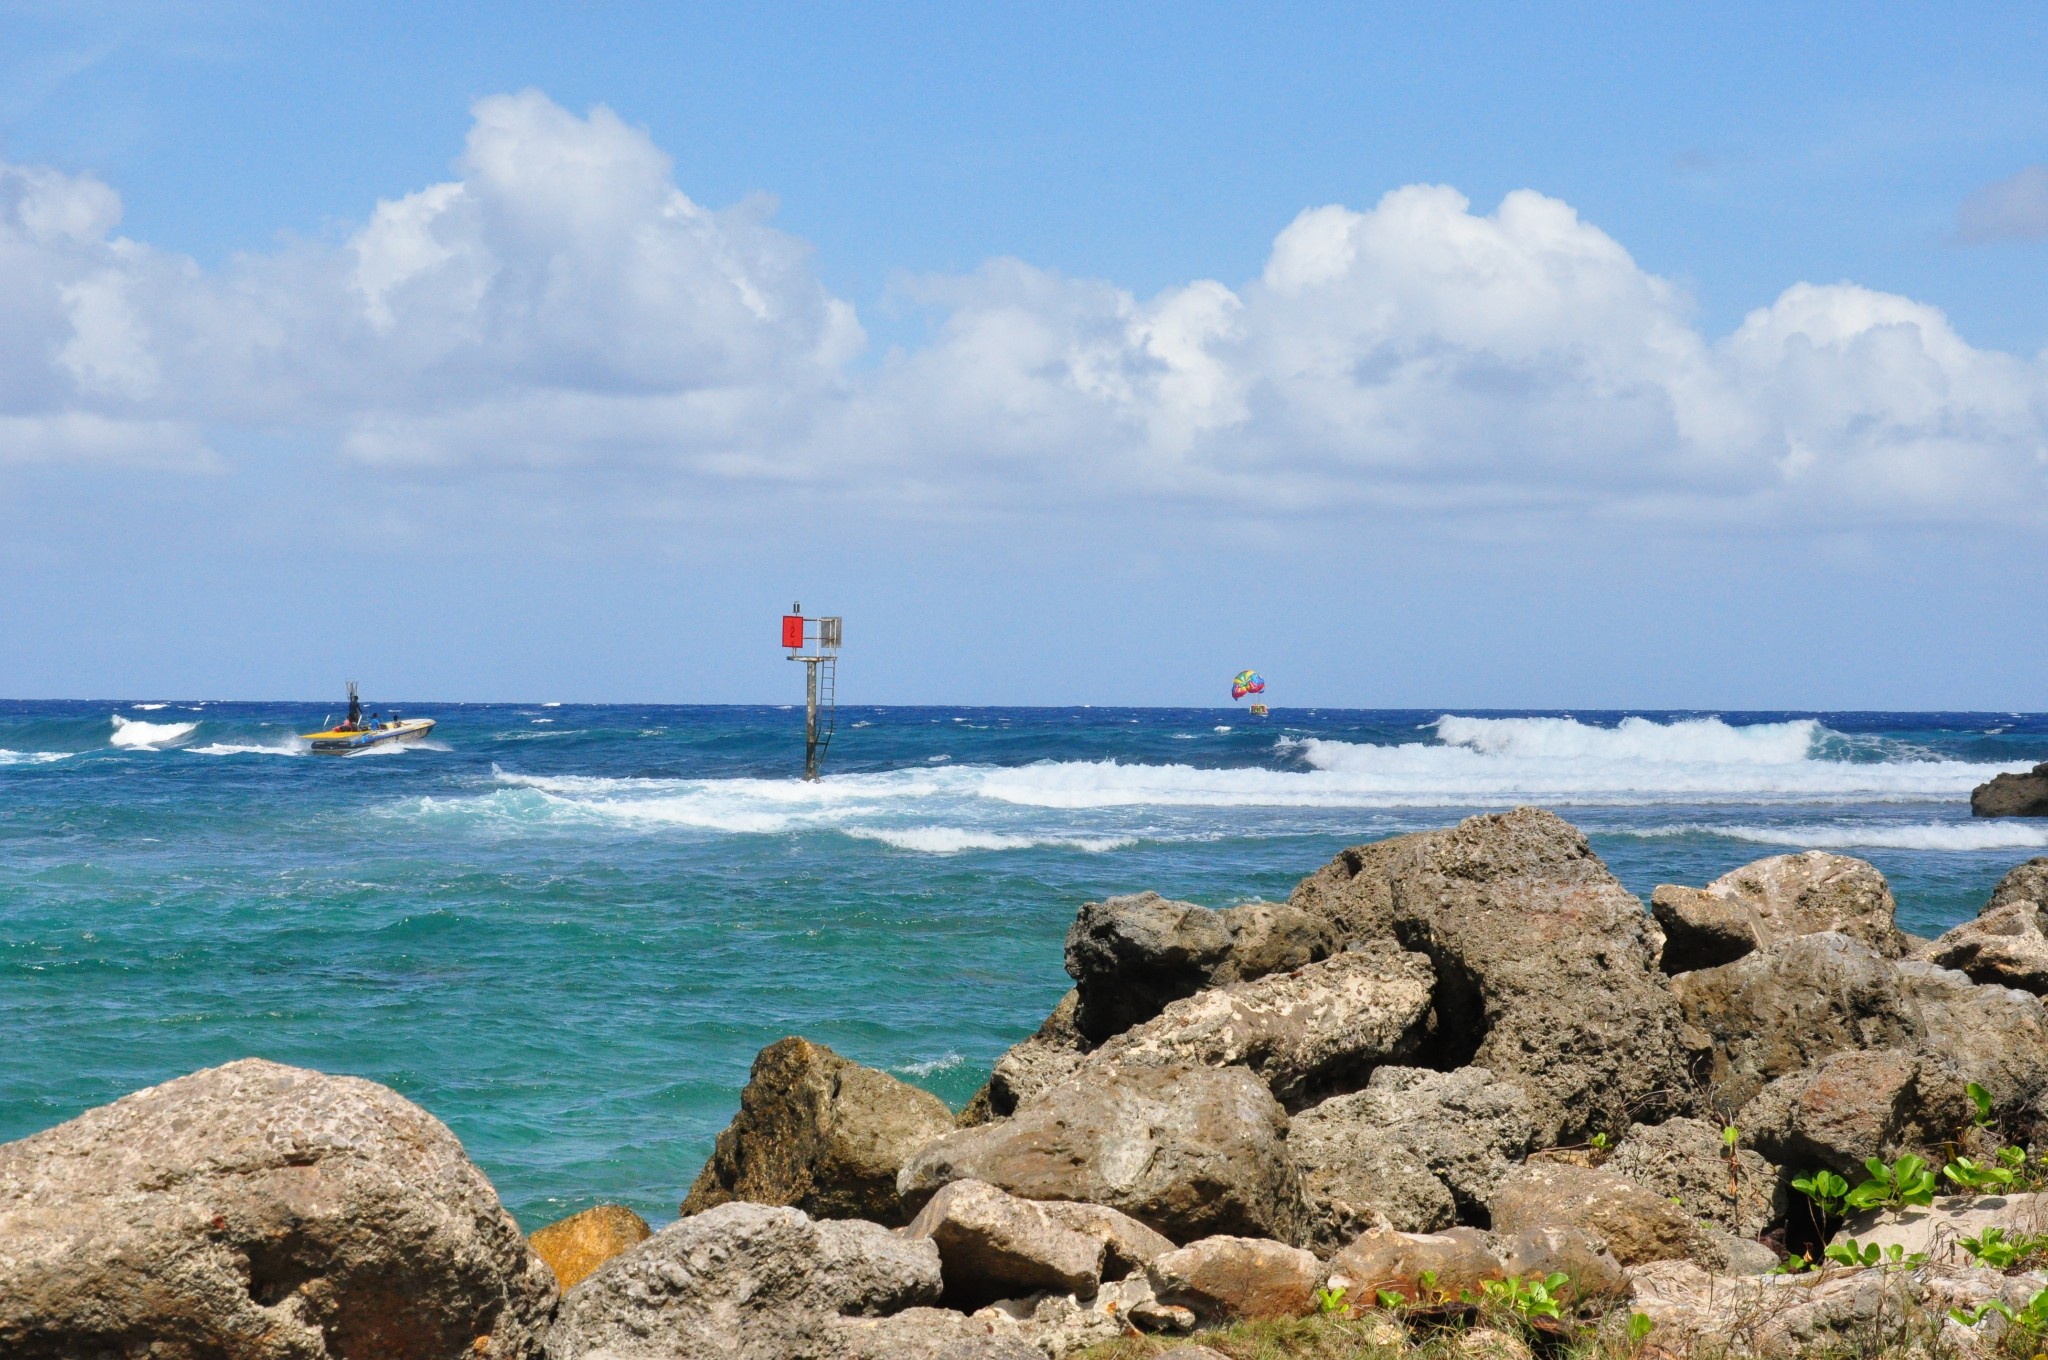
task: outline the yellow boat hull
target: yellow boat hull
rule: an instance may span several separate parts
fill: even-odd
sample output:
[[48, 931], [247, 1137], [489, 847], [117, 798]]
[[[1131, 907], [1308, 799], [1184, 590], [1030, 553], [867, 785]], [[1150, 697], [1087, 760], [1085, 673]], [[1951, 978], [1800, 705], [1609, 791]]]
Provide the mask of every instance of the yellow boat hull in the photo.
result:
[[395, 743], [407, 744], [423, 740], [436, 727], [435, 719], [411, 719], [352, 730], [335, 728], [300, 735], [309, 743], [313, 753], [347, 754], [377, 746]]

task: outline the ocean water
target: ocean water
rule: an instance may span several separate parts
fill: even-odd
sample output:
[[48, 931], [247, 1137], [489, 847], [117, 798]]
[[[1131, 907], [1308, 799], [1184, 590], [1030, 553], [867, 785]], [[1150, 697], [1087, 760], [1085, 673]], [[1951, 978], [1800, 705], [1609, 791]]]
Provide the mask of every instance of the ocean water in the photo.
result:
[[2048, 758], [2048, 718], [2007, 714], [1535, 714], [1214, 709], [844, 709], [822, 783], [800, 782], [801, 712], [779, 707], [404, 706], [441, 723], [430, 745], [387, 754], [310, 758], [296, 740], [333, 706], [146, 701], [0, 704], [0, 1141], [24, 1136], [145, 1084], [249, 1054], [385, 1081], [449, 1123], [528, 1229], [601, 1200], [625, 1201], [658, 1222], [672, 1217], [764, 1043], [797, 1032], [961, 1102], [1065, 991], [1061, 939], [1083, 900], [1148, 888], [1215, 906], [1284, 894], [1346, 845], [1531, 801], [1579, 823], [1623, 881], [1645, 899], [1656, 882], [1701, 883], [1751, 858], [1805, 847], [1868, 857], [1890, 877], [1906, 928], [1931, 935], [1973, 914], [2006, 868], [2048, 849], [2048, 822], [1971, 822], [1967, 792], [1993, 773]]

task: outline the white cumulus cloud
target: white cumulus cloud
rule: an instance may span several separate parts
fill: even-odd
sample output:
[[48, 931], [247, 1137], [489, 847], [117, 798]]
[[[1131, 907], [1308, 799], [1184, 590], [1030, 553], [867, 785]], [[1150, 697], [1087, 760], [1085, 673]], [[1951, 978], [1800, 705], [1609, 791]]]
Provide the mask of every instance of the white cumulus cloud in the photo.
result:
[[930, 342], [870, 364], [855, 308], [819, 283], [807, 243], [772, 226], [766, 200], [711, 210], [686, 196], [653, 140], [602, 107], [579, 117], [530, 92], [480, 100], [453, 178], [376, 204], [339, 245], [295, 245], [212, 270], [115, 235], [121, 205], [105, 184], [34, 167], [0, 167], [0, 458], [100, 458], [205, 465], [203, 430], [297, 429], [342, 457], [404, 476], [408, 470], [631, 468], [697, 495], [737, 482], [829, 487], [949, 504], [1180, 501], [1269, 516], [1380, 505], [1423, 511], [1503, 510], [1940, 521], [2041, 520], [2048, 514], [2048, 363], [1969, 346], [1934, 306], [1845, 284], [1795, 284], [1722, 338], [1700, 332], [1685, 294], [1560, 200], [1523, 189], [1483, 212], [1447, 186], [1401, 187], [1369, 208], [1311, 207], [1280, 231], [1262, 273], [1237, 285], [1199, 278], [1149, 296], [1008, 259], [907, 287], [937, 322]]

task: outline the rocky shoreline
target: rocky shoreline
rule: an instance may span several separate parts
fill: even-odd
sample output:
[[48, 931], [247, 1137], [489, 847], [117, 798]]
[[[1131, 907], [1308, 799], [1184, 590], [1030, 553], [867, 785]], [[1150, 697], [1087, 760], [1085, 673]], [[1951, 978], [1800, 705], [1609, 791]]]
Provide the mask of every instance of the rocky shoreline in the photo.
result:
[[[0, 1355], [24, 1360], [523, 1357], [550, 1360], [985, 1360], [1204, 1353], [1187, 1335], [1247, 1320], [1308, 1318], [1359, 1355], [1423, 1344], [1466, 1354], [1979, 1354], [2032, 1342], [2027, 1307], [2048, 1292], [2048, 1012], [2048, 858], [2015, 867], [1976, 918], [1932, 942], [1900, 932], [1884, 877], [1862, 860], [1814, 852], [1761, 859], [1703, 887], [1659, 886], [1646, 910], [1562, 819], [1529, 807], [1346, 850], [1279, 902], [1212, 910], [1147, 894], [1084, 905], [1065, 943], [1074, 989], [958, 1115], [930, 1094], [796, 1036], [761, 1051], [734, 1117], [666, 1229], [607, 1205], [523, 1236], [447, 1128], [383, 1086], [250, 1059], [188, 1075], [0, 1148]], [[1879, 1169], [1900, 1182], [1884, 1195], [1859, 1186]]]

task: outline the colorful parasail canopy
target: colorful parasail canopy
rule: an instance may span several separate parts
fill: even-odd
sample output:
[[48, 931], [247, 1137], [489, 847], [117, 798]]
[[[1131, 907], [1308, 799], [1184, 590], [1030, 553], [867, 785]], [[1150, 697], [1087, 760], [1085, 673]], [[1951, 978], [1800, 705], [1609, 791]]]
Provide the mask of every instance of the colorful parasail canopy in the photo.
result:
[[1234, 700], [1242, 699], [1245, 695], [1262, 693], [1266, 687], [1264, 679], [1255, 671], [1246, 669], [1234, 677], [1231, 686], [1231, 695]]

